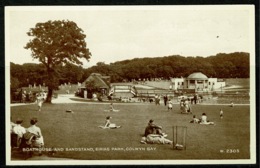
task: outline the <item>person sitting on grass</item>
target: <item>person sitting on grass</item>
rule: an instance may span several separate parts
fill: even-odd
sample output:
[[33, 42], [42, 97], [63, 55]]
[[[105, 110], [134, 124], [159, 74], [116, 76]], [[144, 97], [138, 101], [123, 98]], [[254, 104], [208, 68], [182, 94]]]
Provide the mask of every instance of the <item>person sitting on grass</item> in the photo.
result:
[[193, 115], [193, 119], [189, 122], [192, 123], [200, 123], [200, 121], [197, 117], [196, 119], [196, 115]]
[[[14, 146], [16, 147], [19, 147], [21, 142], [21, 140], [23, 136], [26, 132], [26, 129], [22, 126], [21, 125], [23, 121], [23, 120], [19, 118], [16, 120], [16, 124], [13, 128], [13, 129], [12, 133], [15, 134], [16, 138], [15, 137], [16, 141]], [[12, 139], [12, 134], [11, 137]]]
[[16, 124], [12, 122], [12, 116], [10, 119], [10, 133], [13, 133], [13, 129], [16, 125]]
[[111, 123], [110, 120], [112, 117], [108, 116], [107, 115], [105, 125], [103, 126], [98, 126], [103, 129], [109, 128], [112, 129], [119, 128], [122, 126], [118, 126], [114, 123]]
[[30, 122], [31, 126], [27, 128], [27, 131], [35, 135], [36, 135], [36, 140], [34, 142], [33, 146], [38, 147], [43, 147], [44, 145], [43, 137], [41, 131], [41, 129], [40, 128], [36, 126], [37, 121], [38, 122], [37, 118], [32, 118]]
[[141, 138], [141, 143], [145, 144], [149, 143], [147, 144], [171, 144], [174, 142], [170, 140], [165, 138], [166, 137], [156, 134], [149, 134], [146, 138], [145, 136]]
[[112, 112], [114, 111], [113, 103], [110, 104], [110, 110], [109, 108], [110, 112]]
[[207, 117], [205, 113], [202, 113], [201, 119], [200, 122], [201, 120], [200, 124], [209, 125], [215, 125], [214, 122], [209, 122], [211, 121], [207, 120]]
[[26, 133], [26, 129], [22, 126], [21, 125], [23, 121], [22, 119], [18, 118], [16, 121], [16, 126], [13, 127], [13, 133], [17, 134], [18, 136], [18, 138], [22, 138], [23, 134]]
[[114, 109], [113, 102], [112, 104], [111, 102], [108, 110], [104, 110], [104, 111], [109, 112], [119, 112], [119, 110]]
[[147, 128], [146, 126], [144, 136], [146, 137], [150, 134], [157, 134], [165, 137], [168, 135], [162, 132], [162, 126], [158, 126], [153, 123], [154, 121], [152, 118], [148, 123]]
[[[27, 128], [27, 132], [33, 134], [35, 136], [35, 140], [32, 141], [32, 146], [35, 147], [40, 148], [44, 147], [44, 142], [43, 137], [41, 131], [41, 129], [40, 128], [36, 126], [37, 121], [38, 122], [37, 118], [32, 118], [30, 122], [31, 126]], [[43, 152], [39, 151], [39, 155], [42, 155], [42, 153]]]

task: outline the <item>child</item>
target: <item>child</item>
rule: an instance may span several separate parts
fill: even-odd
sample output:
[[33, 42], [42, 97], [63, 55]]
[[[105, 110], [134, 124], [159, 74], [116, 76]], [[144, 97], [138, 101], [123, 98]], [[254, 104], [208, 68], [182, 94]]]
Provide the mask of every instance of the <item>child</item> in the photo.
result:
[[195, 117], [197, 116], [195, 115], [193, 115], [193, 120], [190, 121], [190, 123], [199, 123], [201, 121]]
[[234, 105], [232, 101], [231, 102], [230, 107], [234, 107]]
[[224, 110], [220, 109], [220, 117], [222, 120], [223, 116], [223, 111]]
[[169, 98], [168, 103], [168, 111], [171, 110], [172, 110], [172, 105], [173, 107], [172, 103], [173, 104]]

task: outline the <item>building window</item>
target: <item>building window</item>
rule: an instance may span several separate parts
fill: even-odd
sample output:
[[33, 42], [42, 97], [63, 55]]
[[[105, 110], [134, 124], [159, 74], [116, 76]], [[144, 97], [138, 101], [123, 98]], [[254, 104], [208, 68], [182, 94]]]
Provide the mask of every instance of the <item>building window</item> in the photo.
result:
[[211, 85], [210, 81], [209, 84], [210, 85]]
[[195, 80], [190, 80], [190, 84], [195, 84]]
[[182, 82], [182, 85], [184, 85], [184, 82]]

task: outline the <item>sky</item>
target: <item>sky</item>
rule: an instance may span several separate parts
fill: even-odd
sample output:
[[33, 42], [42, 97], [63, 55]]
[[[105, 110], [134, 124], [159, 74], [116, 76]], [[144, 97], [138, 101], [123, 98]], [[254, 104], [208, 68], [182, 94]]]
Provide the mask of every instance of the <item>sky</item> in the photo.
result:
[[248, 52], [252, 51], [254, 34], [254, 15], [253, 6], [246, 5], [242, 6], [237, 5], [207, 6], [169, 6], [107, 6], [103, 7], [99, 6], [81, 6], [39, 7], [6, 7], [5, 12], [5, 52], [6, 60], [17, 64], [30, 63], [40, 63], [36, 60], [32, 60], [31, 51], [23, 48], [30, 39], [26, 33], [31, 28], [35, 27], [36, 23], [43, 22], [50, 20], [67, 20], [74, 21], [84, 32], [87, 36], [85, 39], [92, 55], [89, 61], [83, 60], [83, 67], [89, 67], [94, 65], [98, 62], [103, 62], [107, 64], [128, 59], [148, 57], [160, 57], [172, 55], [191, 56], [200, 56], [204, 57], [214, 55], [218, 53]]

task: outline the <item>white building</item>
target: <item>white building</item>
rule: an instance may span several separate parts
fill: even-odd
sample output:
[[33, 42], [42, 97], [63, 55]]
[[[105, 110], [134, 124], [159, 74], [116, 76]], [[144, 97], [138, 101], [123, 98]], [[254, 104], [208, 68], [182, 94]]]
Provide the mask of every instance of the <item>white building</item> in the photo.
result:
[[225, 87], [225, 82], [216, 78], [208, 78], [207, 76], [200, 72], [196, 72], [191, 74], [186, 78], [171, 78], [171, 88], [174, 90], [187, 90], [197, 92], [203, 92], [214, 91], [221, 88], [221, 87]]

